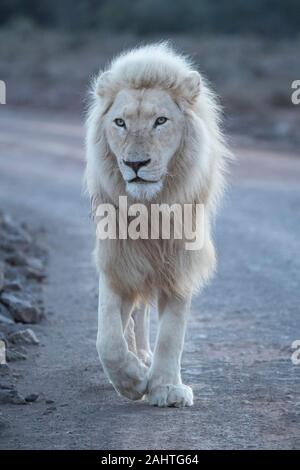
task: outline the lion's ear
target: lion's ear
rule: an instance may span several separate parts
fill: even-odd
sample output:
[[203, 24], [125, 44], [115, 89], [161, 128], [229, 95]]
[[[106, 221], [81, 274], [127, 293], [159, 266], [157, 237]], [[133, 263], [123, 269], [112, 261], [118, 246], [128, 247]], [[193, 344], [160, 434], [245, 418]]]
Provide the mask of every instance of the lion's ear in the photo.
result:
[[110, 71], [106, 71], [102, 73], [101, 73], [97, 79], [96, 81], [96, 85], [95, 90], [96, 94], [100, 96], [100, 97], [104, 97], [108, 95], [110, 91], [111, 76], [111, 72]]
[[199, 96], [201, 88], [201, 78], [200, 74], [196, 71], [191, 71], [183, 81], [182, 80], [181, 86], [182, 96], [191, 104], [193, 104]]

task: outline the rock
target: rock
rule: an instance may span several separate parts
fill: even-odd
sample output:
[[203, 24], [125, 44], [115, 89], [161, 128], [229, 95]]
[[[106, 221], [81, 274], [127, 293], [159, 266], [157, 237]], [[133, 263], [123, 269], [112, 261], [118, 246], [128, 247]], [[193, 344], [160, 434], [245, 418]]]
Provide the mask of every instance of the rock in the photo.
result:
[[0, 237], [0, 249], [6, 253], [13, 252], [14, 252], [14, 247], [7, 239]]
[[12, 317], [9, 311], [4, 305], [0, 303], [0, 323], [10, 324], [14, 324], [13, 318]]
[[43, 281], [44, 280], [46, 276], [45, 272], [34, 268], [30, 266], [26, 266], [24, 269], [24, 273], [27, 278], [29, 279], [33, 279], [39, 282]]
[[3, 290], [8, 291], [20, 291], [22, 290], [22, 286], [20, 282], [17, 280], [11, 280], [13, 281], [5, 282], [4, 285]]
[[25, 404], [26, 402], [23, 396], [14, 388], [6, 389], [0, 388], [0, 403], [3, 404], [7, 403], [16, 404]]
[[34, 270], [43, 272], [42, 271], [44, 270], [44, 263], [38, 258], [31, 257], [27, 259], [27, 265]]
[[0, 365], [5, 365], [6, 363], [6, 340], [4, 336], [4, 335], [1, 334], [1, 331], [0, 334]]
[[10, 324], [14, 324], [14, 321], [8, 317], [4, 315], [3, 316], [0, 312], [0, 325], [1, 323]]
[[18, 269], [15, 267], [9, 266], [11, 265], [6, 265], [5, 276], [5, 282], [8, 283], [15, 281], [18, 276]]
[[44, 266], [43, 262], [39, 259], [34, 257], [28, 256], [27, 256], [23, 253], [16, 252], [7, 256], [5, 259], [6, 262], [13, 266], [18, 266], [22, 267], [26, 266], [32, 270], [38, 272], [42, 272], [44, 268]]
[[22, 242], [31, 243], [32, 239], [29, 233], [25, 229], [15, 222], [11, 216], [7, 214], [3, 214], [2, 219], [2, 225], [7, 234], [11, 236], [8, 238], [12, 239], [13, 238], [15, 242], [17, 240]]
[[[7, 334], [12, 330], [12, 325], [0, 324], [0, 364], [6, 364], [5, 356], [7, 352], [8, 342]], [[13, 325], [13, 327], [14, 329], [15, 325]], [[4, 348], [3, 346], [4, 344]], [[0, 377], [1, 379], [1, 375]]]
[[9, 347], [6, 352], [6, 358], [7, 362], [12, 362], [22, 360], [26, 360], [27, 358], [26, 354], [15, 349], [11, 347]]
[[31, 323], [37, 323], [41, 319], [42, 315], [39, 309], [33, 305], [29, 300], [19, 298], [13, 294], [8, 292], [4, 292], [1, 296], [0, 300], [9, 310], [13, 318], [16, 322]]
[[27, 264], [27, 258], [23, 253], [15, 252], [11, 254], [7, 256], [6, 255], [5, 261], [11, 265], [14, 266], [26, 266]]
[[31, 329], [27, 328], [27, 329], [16, 331], [18, 332], [11, 333], [8, 337], [9, 340], [14, 344], [30, 344], [37, 345], [39, 344], [39, 340], [37, 338], [35, 334]]
[[[1, 314], [8, 317], [8, 318], [12, 318], [10, 313], [7, 307], [2, 303], [0, 303], [0, 314]], [[1, 296], [0, 294], [0, 298], [1, 300]]]
[[18, 252], [14, 252], [5, 257], [5, 261], [12, 267], [16, 267], [23, 268], [22, 272], [25, 277], [29, 279], [33, 279], [39, 282], [43, 280], [45, 277], [44, 265], [43, 261], [38, 258], [30, 256], [26, 256], [24, 253]]
[[34, 402], [39, 398], [39, 394], [35, 393], [32, 393], [30, 394], [25, 397], [25, 401], [28, 402]]

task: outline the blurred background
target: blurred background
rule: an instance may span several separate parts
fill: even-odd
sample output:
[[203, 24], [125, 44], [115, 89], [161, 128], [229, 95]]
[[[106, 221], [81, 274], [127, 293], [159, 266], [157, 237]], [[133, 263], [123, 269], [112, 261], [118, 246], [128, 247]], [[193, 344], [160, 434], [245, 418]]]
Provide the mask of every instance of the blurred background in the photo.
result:
[[185, 0], [69, 0], [0, 0], [0, 79], [7, 83], [7, 104], [61, 110], [79, 113], [84, 110], [87, 87], [91, 77], [115, 55], [124, 49], [145, 42], [169, 39], [180, 51], [190, 54], [220, 96], [226, 115], [225, 126], [232, 133], [242, 136], [247, 140], [254, 138], [262, 143], [275, 143], [276, 147], [297, 149], [300, 141], [300, 117], [299, 108], [291, 103], [291, 83], [300, 77], [299, 65], [300, 37], [300, 0], [255, 0], [248, 2], [241, 0], [221, 0], [217, 2]]

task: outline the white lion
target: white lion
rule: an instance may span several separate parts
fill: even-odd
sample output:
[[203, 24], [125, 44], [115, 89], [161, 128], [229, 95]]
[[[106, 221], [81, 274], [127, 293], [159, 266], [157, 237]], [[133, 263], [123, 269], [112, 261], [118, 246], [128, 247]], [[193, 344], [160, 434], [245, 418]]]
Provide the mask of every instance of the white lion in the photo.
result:
[[[100, 274], [97, 348], [103, 368], [117, 391], [128, 398], [135, 400], [146, 396], [150, 404], [160, 406], [191, 406], [193, 402], [193, 391], [181, 381], [181, 360], [186, 324], [192, 293], [206, 282], [215, 268], [215, 253], [211, 238], [211, 224], [217, 203], [223, 190], [225, 160], [229, 153], [219, 128], [220, 111], [213, 93], [188, 59], [176, 53], [166, 44], [155, 44], [133, 50], [120, 56], [111, 63], [109, 69], [99, 74], [93, 85], [92, 101], [87, 122], [87, 153], [86, 182], [94, 210], [101, 203], [118, 204], [119, 195], [127, 195], [129, 202], [196, 204], [205, 204], [204, 244], [200, 251], [186, 251], [184, 240], [138, 239], [97, 240], [95, 254], [97, 266]], [[149, 305], [156, 297], [159, 314], [159, 328], [153, 356], [149, 344]]]

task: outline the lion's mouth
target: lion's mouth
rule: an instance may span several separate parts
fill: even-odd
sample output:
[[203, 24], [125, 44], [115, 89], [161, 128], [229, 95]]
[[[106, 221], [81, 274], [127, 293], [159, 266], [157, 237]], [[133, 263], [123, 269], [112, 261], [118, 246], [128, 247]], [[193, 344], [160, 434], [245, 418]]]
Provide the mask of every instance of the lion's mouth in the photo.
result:
[[127, 182], [130, 183], [144, 183], [149, 184], [153, 183], [151, 184], [157, 183], [160, 181], [158, 180], [146, 180], [138, 176], [137, 176]]

